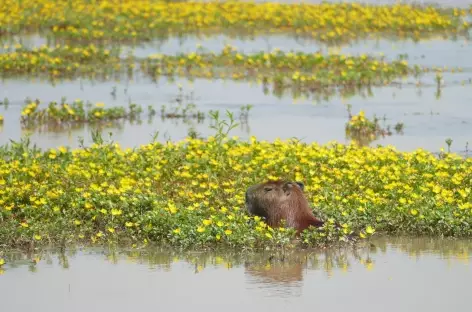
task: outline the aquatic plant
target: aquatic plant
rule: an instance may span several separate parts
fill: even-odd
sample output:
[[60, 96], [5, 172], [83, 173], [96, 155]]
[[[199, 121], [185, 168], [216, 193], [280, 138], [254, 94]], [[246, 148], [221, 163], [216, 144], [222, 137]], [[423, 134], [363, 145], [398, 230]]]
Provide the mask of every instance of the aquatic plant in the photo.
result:
[[85, 46], [78, 47], [74, 47], [67, 45], [58, 45], [54, 47], [43, 46], [30, 50], [26, 49], [21, 46], [17, 46], [11, 51], [0, 53], [0, 70], [2, 76], [7, 77], [14, 75], [35, 74], [41, 73], [45, 74], [49, 74], [54, 77], [69, 76], [79, 74], [92, 73], [107, 69], [116, 71], [126, 67], [126, 63], [129, 67], [134, 67], [134, 60], [131, 64], [129, 61], [120, 59], [119, 49], [107, 49], [90, 44]]
[[421, 68], [417, 66], [410, 67], [405, 59], [388, 62], [381, 58], [376, 58], [367, 55], [355, 56], [350, 56], [335, 54], [324, 55], [318, 52], [314, 53], [292, 52], [285, 53], [277, 49], [270, 53], [264, 52], [249, 54], [238, 53], [235, 47], [226, 46], [223, 50], [217, 54], [212, 52], [194, 52], [187, 54], [169, 55], [155, 54], [140, 62], [140, 69], [153, 77], [178, 75], [179, 76], [210, 78], [230, 78], [234, 80], [258, 80], [265, 84], [273, 83], [275, 87], [295, 87], [299, 89], [305, 89], [312, 90], [335, 85], [347, 86], [380, 85], [387, 84], [396, 78], [421, 73]]
[[[351, 139], [358, 144], [366, 146], [370, 143], [376, 139], [381, 136], [383, 137], [392, 135], [391, 126], [382, 127], [380, 124], [380, 120], [375, 114], [372, 120], [371, 120], [365, 116], [365, 112], [361, 110], [358, 115], [352, 115], [351, 110], [349, 105], [348, 109], [349, 115], [349, 121], [346, 123], [345, 128], [346, 137]], [[403, 123], [398, 123], [393, 127], [397, 133], [401, 133], [403, 129]]]
[[[0, 148], [0, 241], [2, 246], [28, 247], [48, 243], [66, 244], [79, 241], [97, 243], [111, 241], [135, 243], [154, 242], [183, 247], [238, 246], [242, 248], [251, 248], [290, 245], [294, 232], [290, 229], [268, 227], [261, 218], [248, 216], [244, 208], [244, 192], [249, 185], [268, 179], [285, 178], [305, 182], [307, 197], [320, 218], [330, 221], [322, 231], [305, 231], [300, 242], [307, 246], [334, 243], [353, 231], [363, 237], [377, 233], [424, 234], [446, 236], [470, 236], [472, 217], [471, 193], [472, 185], [472, 161], [447, 152], [438, 157], [421, 149], [411, 152], [400, 152], [391, 147], [366, 148], [354, 145], [305, 143], [295, 140], [267, 142], [252, 138], [248, 141], [228, 137], [226, 129], [234, 128], [234, 122], [215, 118], [216, 135], [205, 139], [188, 139], [179, 142], [151, 143], [135, 149], [122, 149], [117, 143], [108, 143], [98, 140], [92, 146], [74, 150], [63, 147], [57, 149], [41, 150], [24, 142], [14, 143]], [[333, 220], [342, 225], [341, 232], [333, 230]]]
[[75, 40], [111, 40], [115, 41], [134, 40], [146, 40], [163, 35], [192, 33], [204, 31], [209, 32], [242, 32], [254, 34], [261, 33], [288, 33], [315, 38], [322, 41], [347, 41], [361, 37], [385, 35], [418, 38], [431, 34], [457, 35], [465, 33], [470, 26], [466, 20], [467, 9], [442, 9], [432, 6], [418, 6], [406, 4], [384, 5], [371, 5], [351, 3], [294, 4], [241, 2], [237, 1], [209, 2], [169, 2], [154, 0], [139, 1], [125, 0], [92, 1], [86, 0], [4, 0], [0, 5], [0, 35], [34, 32], [47, 33], [51, 36]]
[[67, 104], [66, 98], [62, 98], [60, 104], [54, 101], [49, 103], [47, 108], [39, 108], [40, 100], [31, 101], [26, 99], [26, 104], [21, 113], [21, 124], [32, 128], [44, 125], [55, 126], [59, 125], [63, 126], [73, 126], [74, 124], [93, 123], [102, 123], [121, 119], [132, 120], [139, 119], [143, 109], [136, 104], [130, 103], [128, 109], [122, 106], [105, 108], [103, 103], [97, 103], [94, 105], [89, 102], [86, 103], [79, 99]]
[[183, 88], [180, 84], [177, 89], [179, 90], [177, 95], [171, 102], [169, 106], [165, 105], [161, 105], [160, 115], [162, 120], [169, 118], [177, 118], [186, 120], [191, 119], [197, 119], [198, 123], [205, 119], [205, 113], [196, 109], [197, 108], [194, 102], [194, 93], [184, 94]]

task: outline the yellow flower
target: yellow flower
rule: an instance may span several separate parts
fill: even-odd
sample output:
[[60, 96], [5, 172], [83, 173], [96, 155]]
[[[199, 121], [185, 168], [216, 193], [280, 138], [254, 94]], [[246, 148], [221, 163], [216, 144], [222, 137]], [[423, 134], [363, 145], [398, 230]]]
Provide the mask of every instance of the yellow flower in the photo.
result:
[[228, 236], [232, 234], [232, 231], [228, 229], [226, 231], [225, 229], [225, 234], [228, 235]]
[[176, 229], [175, 230], [174, 228], [173, 233], [178, 234], [181, 232], [181, 229], [179, 228]]
[[0, 258], [0, 266], [3, 266], [5, 264], [5, 260], [2, 258]]
[[132, 227], [133, 225], [133, 223], [131, 222], [126, 222], [125, 225], [127, 227]]
[[122, 214], [122, 211], [118, 209], [113, 209], [112, 208], [111, 213], [113, 216], [118, 216]]
[[39, 235], [34, 235], [34, 239], [39, 241], [40, 240], [43, 238]]
[[205, 231], [205, 227], [198, 227], [197, 230], [197, 232], [201, 233]]

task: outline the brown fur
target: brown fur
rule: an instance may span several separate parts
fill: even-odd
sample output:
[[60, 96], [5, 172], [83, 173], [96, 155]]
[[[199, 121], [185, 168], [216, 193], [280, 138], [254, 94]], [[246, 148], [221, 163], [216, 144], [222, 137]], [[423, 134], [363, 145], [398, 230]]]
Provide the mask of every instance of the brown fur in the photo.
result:
[[295, 228], [298, 234], [310, 226], [319, 227], [325, 223], [315, 217], [303, 192], [303, 185], [299, 182], [295, 182], [279, 180], [280, 181], [271, 181], [255, 185], [249, 187], [246, 193], [246, 208], [250, 214], [264, 217], [267, 224], [272, 227], [278, 227], [282, 219], [286, 220], [286, 226]]

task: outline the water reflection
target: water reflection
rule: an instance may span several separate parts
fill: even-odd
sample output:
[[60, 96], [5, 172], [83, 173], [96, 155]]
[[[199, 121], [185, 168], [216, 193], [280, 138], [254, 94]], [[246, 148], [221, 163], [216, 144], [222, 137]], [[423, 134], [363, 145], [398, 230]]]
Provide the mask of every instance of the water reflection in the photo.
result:
[[[213, 311], [220, 311], [222, 306], [227, 306], [226, 310], [269, 308], [276, 311], [311, 308], [314, 301], [319, 309], [336, 309], [365, 310], [365, 295], [369, 294], [369, 307], [383, 311], [404, 311], [414, 306], [416, 311], [441, 311], [448, 307], [455, 309], [466, 309], [470, 269], [468, 265], [472, 254], [472, 244], [471, 240], [451, 239], [393, 237], [374, 239], [371, 244], [320, 250], [300, 250], [267, 252], [248, 252], [231, 250], [202, 252], [192, 251], [187, 252], [150, 247], [142, 249], [113, 249], [94, 247], [71, 249], [62, 252], [51, 250], [28, 254], [8, 253], [3, 255], [7, 262], [0, 277], [0, 291], [2, 295], [2, 305], [6, 310], [29, 311], [31, 302], [41, 311], [81, 311], [93, 305], [94, 311], [105, 310], [122, 311], [159, 308], [174, 311], [198, 308]], [[20, 290], [30, 300], [18, 301], [16, 295]], [[396, 300], [389, 301], [394, 293]]]
[[[252, 36], [215, 33], [206, 35], [202, 34], [197, 35], [171, 36], [133, 45], [119, 44], [113, 44], [114, 48], [120, 46], [122, 50], [122, 58], [132, 54], [140, 59], [156, 53], [169, 54], [192, 53], [198, 47], [214, 52], [221, 51], [227, 44], [237, 47], [239, 51], [246, 53], [253, 53], [263, 51], [270, 52], [276, 49], [286, 52], [297, 51], [308, 53], [314, 53], [318, 51], [322, 53], [339, 53], [355, 55], [368, 54], [376, 56], [383, 55], [389, 60], [396, 60], [399, 54], [407, 55], [409, 63], [430, 67], [436, 66], [459, 67], [472, 71], [472, 61], [469, 56], [472, 52], [472, 42], [468, 39], [460, 38], [454, 39], [436, 35], [416, 42], [410, 39], [379, 38], [373, 39], [360, 39], [354, 42], [333, 45], [328, 45], [309, 38], [304, 38], [286, 34], [276, 34]], [[4, 38], [0, 45], [0, 52], [5, 51], [4, 45], [10, 46], [19, 43], [28, 48], [44, 45], [54, 46], [59, 43], [72, 45], [76, 43], [50, 39], [38, 34], [33, 35], [17, 36]]]
[[468, 263], [472, 256], [472, 241], [465, 239], [424, 237], [378, 237], [368, 241], [360, 242], [356, 245], [342, 246], [319, 249], [294, 249], [267, 251], [238, 251], [229, 249], [218, 251], [184, 251], [155, 246], [133, 248], [109, 247], [71, 247], [65, 250], [55, 249], [47, 249], [27, 252], [13, 251], [2, 251], [6, 264], [3, 269], [12, 273], [26, 265], [53, 267], [59, 267], [69, 270], [74, 259], [91, 257], [103, 260], [114, 265], [129, 263], [143, 265], [152, 270], [169, 272], [183, 264], [196, 275], [208, 269], [244, 269], [244, 273], [263, 283], [287, 284], [303, 281], [307, 271], [323, 271], [328, 278], [334, 271], [351, 272], [360, 263], [365, 269], [374, 269], [373, 264], [377, 258], [389, 255], [393, 257], [405, 257], [418, 260], [430, 257], [443, 260], [451, 260], [460, 263]]

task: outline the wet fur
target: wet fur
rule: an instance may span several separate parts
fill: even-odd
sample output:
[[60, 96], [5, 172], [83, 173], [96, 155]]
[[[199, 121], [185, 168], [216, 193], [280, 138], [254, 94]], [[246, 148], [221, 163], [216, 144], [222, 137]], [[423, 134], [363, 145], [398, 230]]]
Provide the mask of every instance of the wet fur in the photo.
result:
[[297, 182], [278, 180], [280, 181], [271, 181], [255, 185], [249, 187], [246, 193], [246, 208], [250, 214], [259, 216], [265, 218], [268, 225], [272, 227], [278, 227], [282, 219], [286, 220], [286, 226], [297, 229], [297, 235], [310, 226], [319, 227], [325, 223], [315, 217], [303, 192], [304, 187], [301, 182]]

